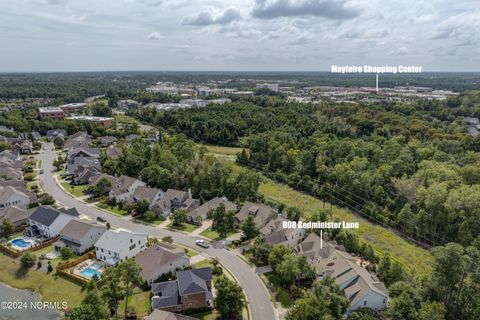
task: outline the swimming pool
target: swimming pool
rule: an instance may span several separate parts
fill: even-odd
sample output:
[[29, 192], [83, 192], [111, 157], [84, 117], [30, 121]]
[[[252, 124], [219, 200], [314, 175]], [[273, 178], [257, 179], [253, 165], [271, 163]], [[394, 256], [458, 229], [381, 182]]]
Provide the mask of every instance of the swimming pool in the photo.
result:
[[90, 267], [88, 267], [84, 269], [80, 272], [81, 275], [85, 277], [90, 278], [94, 277], [96, 275], [99, 279], [102, 273], [98, 271], [97, 270]]
[[21, 250], [24, 250], [32, 246], [33, 244], [33, 242], [25, 239], [21, 237], [11, 240], [10, 242], [14, 248]]

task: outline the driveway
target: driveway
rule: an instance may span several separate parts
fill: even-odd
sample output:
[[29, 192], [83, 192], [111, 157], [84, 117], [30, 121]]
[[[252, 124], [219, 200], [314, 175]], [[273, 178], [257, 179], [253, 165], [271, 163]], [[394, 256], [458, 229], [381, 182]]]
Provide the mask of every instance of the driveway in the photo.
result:
[[54, 197], [58, 202], [67, 207], [75, 207], [81, 213], [95, 220], [99, 216], [104, 218], [112, 225], [122, 228], [129, 229], [133, 231], [146, 233], [152, 236], [160, 238], [167, 236], [171, 236], [174, 241], [185, 246], [189, 246], [216, 258], [235, 275], [240, 285], [246, 293], [253, 320], [261, 319], [264, 320], [272, 320], [276, 319], [274, 309], [269, 294], [260, 279], [250, 267], [242, 260], [227, 250], [219, 246], [211, 246], [207, 249], [201, 248], [195, 245], [195, 240], [200, 238], [181, 233], [142, 224], [129, 220], [125, 220], [120, 217], [107, 213], [74, 198], [62, 190], [57, 184], [53, 176], [53, 163], [55, 155], [52, 143], [44, 143], [45, 149], [36, 157], [42, 160], [41, 167], [44, 173], [39, 175], [39, 179], [43, 189]]

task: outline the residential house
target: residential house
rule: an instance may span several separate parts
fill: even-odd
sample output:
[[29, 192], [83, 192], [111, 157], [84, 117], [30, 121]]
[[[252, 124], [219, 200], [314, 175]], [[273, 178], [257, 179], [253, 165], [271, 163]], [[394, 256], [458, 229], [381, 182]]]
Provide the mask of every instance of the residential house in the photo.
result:
[[110, 182], [111, 186], [108, 191], [109, 191], [115, 186], [116, 178], [113, 176], [106, 174], [102, 174], [98, 175], [94, 175], [88, 178], [88, 184], [91, 185], [96, 185], [101, 178], [105, 178]]
[[112, 189], [109, 193], [109, 199], [115, 198], [117, 202], [126, 202], [130, 201], [134, 193], [137, 188], [142, 186], [146, 186], [146, 183], [140, 180], [130, 177], [123, 175], [116, 179], [115, 183]]
[[14, 206], [24, 209], [28, 208], [30, 204], [30, 196], [19, 190], [11, 186], [4, 187], [0, 187], [0, 208], [5, 208], [9, 207]]
[[91, 175], [83, 179], [81, 177], [87, 173], [85, 170], [89, 170], [90, 173], [98, 172], [96, 173], [100, 174], [101, 170], [101, 164], [99, 159], [88, 157], [77, 157], [67, 163], [66, 170], [66, 174], [72, 176], [74, 183], [78, 184], [87, 183], [88, 179]]
[[117, 159], [121, 153], [121, 149], [115, 146], [110, 146], [105, 149], [105, 152], [108, 157], [109, 157], [113, 159]]
[[0, 152], [0, 157], [3, 157], [8, 159], [12, 161], [16, 161], [21, 160], [21, 157], [19, 153], [11, 150], [2, 150], [4, 151]]
[[135, 109], [138, 108], [139, 104], [137, 101], [133, 100], [119, 100], [117, 104], [118, 109], [124, 111], [131, 109]]
[[212, 293], [212, 268], [206, 268], [194, 269], [176, 272], [176, 280], [157, 283], [152, 283], [152, 292], [153, 296], [151, 302], [152, 309], [158, 309], [173, 312], [181, 312], [207, 308], [211, 307], [213, 298]]
[[67, 247], [77, 254], [81, 254], [89, 249], [94, 247], [94, 245], [107, 229], [106, 226], [102, 225], [86, 220], [73, 219], [60, 231], [60, 240], [54, 244], [55, 250], [60, 251], [62, 247]]
[[148, 186], [138, 186], [134, 192], [132, 197], [132, 201], [137, 202], [137, 201], [146, 200], [149, 204], [149, 209], [152, 209], [157, 201], [158, 201], [163, 197], [164, 193], [161, 189], [146, 187]]
[[347, 253], [342, 245], [338, 245], [335, 241], [322, 241], [320, 237], [315, 233], [311, 233], [304, 241], [297, 246], [296, 251], [298, 255], [305, 256], [307, 260], [316, 270], [320, 278], [327, 276], [333, 278], [350, 302], [348, 313], [361, 308], [368, 308], [374, 310], [381, 310], [387, 308], [388, 304], [388, 292], [383, 283], [365, 269], [356, 263], [356, 258]]
[[52, 140], [56, 138], [60, 138], [64, 139], [67, 135], [67, 134], [66, 130], [62, 129], [52, 129], [47, 131], [46, 135], [49, 140]]
[[211, 213], [215, 210], [222, 204], [225, 206], [225, 211], [228, 212], [232, 211], [237, 212], [237, 205], [229, 200], [225, 197], [216, 197], [206, 202], [200, 206], [191, 211], [187, 215], [187, 220], [192, 223], [201, 223], [208, 218]]
[[93, 177], [101, 175], [100, 169], [99, 168], [100, 164], [97, 159], [96, 166], [89, 166], [85, 167], [81, 165], [76, 168], [78, 169], [74, 171], [73, 178], [73, 183], [78, 185], [81, 184], [88, 184], [89, 179]]
[[41, 139], [41, 136], [39, 132], [33, 131], [35, 132], [31, 132], [31, 136], [34, 141], [37, 141]]
[[70, 149], [67, 155], [67, 162], [74, 161], [72, 160], [79, 157], [88, 158], [93, 158], [97, 159], [100, 158], [100, 152], [98, 148], [83, 147], [79, 147], [79, 148]]
[[23, 170], [23, 168], [24, 164], [22, 160], [11, 160], [10, 158], [6, 157], [1, 157], [0, 155], [0, 167], [9, 167], [18, 170]]
[[20, 169], [16, 169], [11, 167], [0, 167], [0, 179], [7, 180], [22, 180], [23, 178], [23, 173]]
[[259, 230], [261, 235], [266, 243], [273, 245], [278, 244], [282, 244], [293, 249], [302, 241], [305, 236], [305, 230], [302, 228], [284, 228], [284, 223], [290, 221], [287, 219], [279, 216], [269, 221], [264, 227]]
[[158, 216], [166, 217], [175, 210], [180, 208], [185, 210], [189, 212], [198, 207], [199, 203], [198, 199], [193, 199], [190, 190], [188, 192], [172, 189], [168, 189], [160, 200], [155, 204], [153, 208], [156, 212]]
[[112, 230], [110, 229], [105, 231], [95, 244], [96, 258], [104, 262], [109, 266], [114, 265], [127, 258], [131, 258], [147, 248], [147, 234], [133, 232], [128, 230], [118, 229]]
[[28, 210], [22, 209], [16, 206], [12, 206], [2, 209], [0, 209], [0, 226], [1, 226], [4, 220], [8, 220], [13, 223], [15, 227], [19, 227], [23, 225], [27, 225], [31, 214], [33, 210], [32, 209]]
[[91, 143], [92, 143], [92, 138], [87, 132], [81, 131], [69, 136], [65, 141], [63, 148], [68, 151], [76, 149], [84, 148], [88, 149]]
[[113, 136], [101, 136], [103, 137], [99, 137], [98, 140], [99, 145], [102, 146], [106, 147], [108, 146], [115, 145], [117, 141], [117, 138]]
[[153, 310], [153, 311], [150, 315], [143, 318], [143, 320], [195, 320], [198, 318], [195, 318], [181, 314], [174, 313], [161, 310], [156, 309], [158, 310]]
[[48, 206], [41, 206], [34, 209], [29, 219], [29, 225], [26, 230], [26, 234], [29, 236], [45, 239], [50, 239], [58, 236], [63, 228], [74, 218], [79, 216], [77, 210], [61, 210]]
[[177, 271], [190, 265], [190, 261], [189, 257], [185, 255], [184, 251], [173, 246], [162, 244], [156, 244], [149, 247], [135, 256], [135, 260], [142, 268], [140, 275], [143, 279], [146, 282], [150, 285], [162, 275], [170, 273], [174, 274]]
[[260, 228], [264, 226], [272, 219], [276, 216], [275, 210], [269, 206], [262, 204], [249, 202], [247, 201], [236, 215], [235, 217], [238, 224], [240, 224], [249, 216], [253, 216], [256, 226]]
[[31, 154], [33, 151], [33, 145], [31, 141], [29, 140], [23, 140], [21, 143], [16, 145], [16, 150], [23, 154]]

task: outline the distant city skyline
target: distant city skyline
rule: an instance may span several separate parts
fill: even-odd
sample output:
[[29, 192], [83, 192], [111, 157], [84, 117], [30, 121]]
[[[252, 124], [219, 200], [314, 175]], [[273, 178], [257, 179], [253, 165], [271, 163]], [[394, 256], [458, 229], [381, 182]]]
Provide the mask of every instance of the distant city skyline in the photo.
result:
[[233, 0], [229, 1], [211, 0], [124, 0], [120, 1], [94, 0], [26, 0], [13, 2], [0, 0], [0, 36], [2, 43], [2, 53], [0, 57], [0, 72], [149, 71], [329, 71], [331, 65], [421, 65], [424, 72], [480, 72], [480, 3], [476, 0], [460, 0], [453, 2], [445, 0], [420, 1], [342, 0]]

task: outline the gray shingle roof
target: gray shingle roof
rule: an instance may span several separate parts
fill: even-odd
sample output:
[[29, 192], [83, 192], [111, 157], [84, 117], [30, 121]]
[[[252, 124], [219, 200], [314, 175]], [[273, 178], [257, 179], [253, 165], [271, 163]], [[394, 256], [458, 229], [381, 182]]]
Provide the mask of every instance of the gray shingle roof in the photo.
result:
[[61, 212], [51, 207], [47, 206], [41, 206], [36, 208], [30, 217], [30, 219], [41, 224], [46, 226], [50, 226], [57, 218], [61, 213]]
[[199, 293], [208, 291], [206, 281], [210, 281], [212, 278], [212, 269], [208, 267], [188, 270], [177, 272], [177, 278], [179, 290], [180, 295], [185, 295]]
[[168, 281], [157, 283], [152, 284], [152, 292], [156, 295], [152, 299], [152, 308], [156, 309], [179, 305], [181, 303], [179, 294], [177, 281]]

